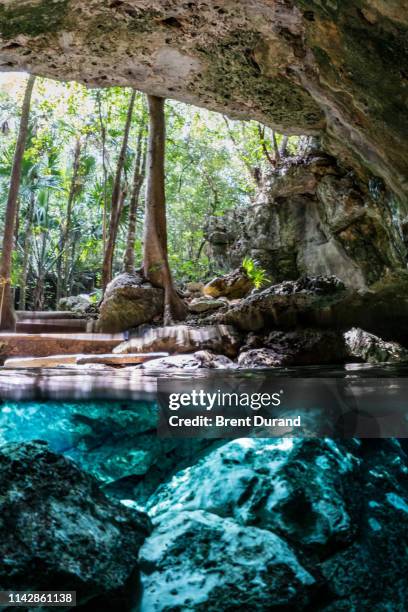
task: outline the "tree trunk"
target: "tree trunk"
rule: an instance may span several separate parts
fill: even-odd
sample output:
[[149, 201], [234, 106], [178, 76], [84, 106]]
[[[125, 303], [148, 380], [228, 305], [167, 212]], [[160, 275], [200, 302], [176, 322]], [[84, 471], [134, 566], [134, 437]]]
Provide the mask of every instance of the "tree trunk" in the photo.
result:
[[[45, 302], [45, 287], [46, 265], [46, 257], [48, 233], [46, 229], [41, 235], [41, 247], [38, 260], [38, 273], [37, 280], [34, 292], [34, 310], [39, 311], [43, 310]], [[50, 195], [48, 191], [45, 208], [44, 221], [44, 228], [48, 228], [49, 216], [49, 207]]]
[[73, 205], [78, 192], [78, 179], [80, 168], [81, 146], [81, 142], [79, 137], [76, 142], [74, 154], [73, 172], [71, 180], [70, 190], [67, 204], [66, 217], [63, 240], [63, 260], [64, 264], [63, 283], [63, 296], [67, 296], [69, 285], [69, 269], [70, 247], [71, 235], [72, 215]]
[[33, 294], [33, 307], [34, 311], [39, 311], [43, 310], [44, 304], [44, 277], [40, 275], [37, 279]]
[[147, 162], [147, 179], [145, 209], [143, 264], [144, 275], [153, 285], [164, 289], [165, 297], [164, 322], [167, 323], [172, 320], [181, 320], [185, 318], [187, 311], [185, 304], [178, 295], [174, 287], [168, 260], [165, 191], [164, 163], [165, 159], [165, 128], [164, 99], [153, 96], [148, 96], [149, 118], [149, 132]]
[[59, 253], [57, 265], [57, 278], [56, 301], [56, 307], [58, 307], [59, 300], [67, 294], [69, 263], [70, 239], [72, 215], [72, 211], [78, 187], [78, 177], [80, 168], [81, 144], [80, 138], [77, 138], [75, 145], [72, 173], [65, 217], [65, 223], [62, 231], [59, 249]]
[[25, 231], [23, 249], [23, 258], [21, 275], [20, 280], [19, 310], [26, 310], [27, 282], [30, 257], [30, 251], [32, 231], [32, 224], [34, 215], [35, 201], [35, 194], [31, 193], [28, 209], [26, 215]]
[[136, 91], [133, 90], [130, 100], [121, 149], [117, 165], [116, 173], [113, 188], [111, 204], [111, 211], [109, 228], [109, 232], [104, 257], [102, 273], [102, 287], [104, 292], [112, 277], [113, 258], [114, 253], [120, 214], [120, 205], [122, 189], [122, 175], [125, 162], [129, 136], [131, 126], [132, 118], [136, 95]]
[[287, 156], [287, 152], [288, 140], [289, 140], [288, 136], [283, 136], [282, 138], [280, 150], [280, 155], [283, 159], [284, 158]]
[[22, 111], [11, 176], [8, 198], [7, 202], [0, 269], [0, 330], [5, 331], [14, 331], [16, 323], [15, 317], [11, 284], [12, 260], [12, 256], [14, 245], [14, 233], [16, 222], [18, 198], [21, 176], [22, 161], [26, 144], [31, 101], [33, 89], [35, 81], [35, 76], [31, 75], [28, 80], [23, 103]]
[[128, 228], [125, 255], [124, 256], [124, 271], [131, 274], [135, 274], [135, 256], [134, 251], [136, 235], [137, 212], [138, 208], [140, 193], [145, 176], [146, 158], [146, 151], [144, 145], [144, 141], [143, 134], [145, 125], [143, 120], [138, 134], [136, 160], [134, 171], [132, 190], [129, 205], [129, 209]]
[[108, 172], [106, 160], [106, 126], [103, 119], [102, 112], [102, 106], [100, 92], [99, 90], [97, 94], [98, 109], [99, 121], [101, 134], [102, 148], [102, 158], [103, 180], [103, 251], [101, 252], [105, 253], [106, 246], [107, 228], [107, 190]]
[[272, 137], [274, 152], [275, 158], [275, 162], [278, 163], [280, 162], [280, 157], [281, 159], [279, 148], [277, 141], [276, 135], [275, 131], [272, 131]]

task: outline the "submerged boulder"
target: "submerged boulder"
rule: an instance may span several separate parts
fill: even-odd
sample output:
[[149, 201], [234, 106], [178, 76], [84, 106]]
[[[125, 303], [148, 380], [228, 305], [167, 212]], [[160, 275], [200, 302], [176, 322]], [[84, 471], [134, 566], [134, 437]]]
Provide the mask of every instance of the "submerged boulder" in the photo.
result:
[[340, 333], [332, 331], [308, 328], [291, 331], [273, 331], [264, 336], [249, 335], [238, 359], [238, 363], [242, 367], [250, 368], [259, 367], [299, 366], [312, 365], [338, 364], [345, 362], [348, 356], [344, 339]]
[[330, 441], [295, 439], [278, 440], [244, 439], [230, 442], [211, 452], [196, 464], [175, 475], [169, 483], [158, 489], [149, 502], [150, 513], [154, 521], [165, 521], [165, 514], [172, 510], [205, 510], [219, 515], [233, 518], [242, 524], [251, 525], [280, 533], [303, 547], [309, 547], [317, 552], [341, 542], [351, 541], [354, 531], [352, 518], [356, 511], [347, 489], [352, 480], [357, 477], [359, 461], [341, 447]]
[[233, 520], [219, 517], [210, 512], [195, 511], [191, 512], [172, 513], [157, 527], [140, 551], [140, 564], [143, 569], [143, 594], [140, 612], [162, 612], [166, 610], [224, 611], [231, 610], [256, 610], [260, 612], [288, 609], [299, 610], [306, 606], [316, 585], [316, 580], [302, 565], [289, 545], [276, 535], [255, 527], [243, 528]]
[[12, 443], [0, 447], [0, 553], [2, 560], [0, 567], [0, 586], [2, 590], [76, 590], [78, 605], [96, 597], [103, 597], [106, 602], [118, 597], [130, 580], [137, 581], [137, 557], [140, 546], [150, 531], [150, 521], [145, 513], [128, 510], [121, 505], [111, 501], [100, 491], [96, 479], [84, 473], [71, 461], [50, 451], [44, 442]]
[[234, 299], [241, 298], [248, 294], [250, 290], [254, 287], [253, 283], [243, 268], [239, 268], [226, 275], [215, 278], [205, 285], [203, 289], [203, 293], [208, 296], [216, 298], [221, 297], [226, 297], [230, 299]]
[[17, 441], [29, 441], [35, 438], [47, 441], [51, 450], [56, 453], [62, 453], [73, 461], [83, 470], [96, 478], [105, 492], [116, 499], [131, 498], [141, 506], [160, 484], [176, 471], [194, 463], [201, 450], [213, 444], [212, 440], [166, 439], [157, 437], [158, 407], [155, 402], [123, 401], [61, 402], [6, 402], [1, 412], [0, 446]]
[[[232, 441], [210, 452], [196, 464], [177, 474], [151, 497], [148, 505], [156, 528], [141, 550], [141, 561], [146, 601], [153, 606], [159, 596], [182, 607], [183, 599], [193, 592], [191, 605], [185, 602], [184, 609], [228, 611], [232, 607], [224, 602], [212, 605], [212, 594], [208, 586], [211, 575], [218, 585], [221, 568], [228, 578], [222, 588], [229, 593], [229, 602], [236, 601], [246, 609], [250, 600], [254, 609], [269, 610], [280, 604], [278, 609], [339, 611], [358, 610], [404, 610], [408, 599], [408, 558], [406, 554], [408, 543], [408, 458], [396, 440], [286, 439], [244, 439]], [[268, 540], [266, 533], [274, 534], [287, 543], [308, 573], [316, 578], [317, 584], [312, 603], [308, 605], [302, 597], [303, 590], [298, 583], [292, 585], [296, 601], [285, 608], [280, 584], [274, 581], [274, 592], [269, 594], [269, 607], [259, 598], [258, 581], [246, 580], [246, 596], [254, 599], [241, 600], [240, 576], [230, 580], [230, 564], [241, 563], [242, 555], [257, 568], [257, 564], [242, 542], [251, 542], [255, 531], [270, 551], [276, 550], [276, 542]], [[239, 525], [241, 531], [230, 529], [231, 548], [225, 542], [224, 533], [208, 528], [211, 520], [214, 526]], [[264, 548], [259, 541], [258, 555], [264, 567], [269, 567]], [[188, 591], [177, 589], [175, 582], [181, 570]], [[289, 579], [285, 558], [278, 554], [285, 581]], [[193, 581], [199, 575], [200, 590], [192, 589]], [[264, 592], [268, 593], [266, 583], [259, 577]], [[226, 569], [224, 551], [228, 553], [229, 563]], [[271, 575], [274, 580], [276, 566], [272, 564]], [[196, 516], [205, 526], [205, 532], [197, 522]], [[215, 541], [223, 543], [219, 549]]]
[[100, 313], [96, 329], [101, 332], [110, 333], [122, 332], [145, 323], [149, 323], [156, 317], [162, 316], [164, 305], [164, 294], [162, 289], [154, 287], [140, 276], [136, 274], [123, 273], [113, 279], [106, 289], [100, 309]]
[[370, 363], [401, 363], [408, 362], [408, 350], [396, 342], [385, 341], [376, 335], [369, 333], [359, 328], [353, 328], [344, 334], [345, 341], [350, 357]]
[[238, 333], [229, 325], [211, 325], [194, 327], [186, 325], [156, 327], [142, 326], [139, 330], [135, 330], [128, 341], [122, 343], [114, 349], [114, 353], [126, 353], [167, 352], [172, 354], [185, 353], [191, 353], [201, 350], [206, 350], [232, 357], [237, 355], [241, 341]]

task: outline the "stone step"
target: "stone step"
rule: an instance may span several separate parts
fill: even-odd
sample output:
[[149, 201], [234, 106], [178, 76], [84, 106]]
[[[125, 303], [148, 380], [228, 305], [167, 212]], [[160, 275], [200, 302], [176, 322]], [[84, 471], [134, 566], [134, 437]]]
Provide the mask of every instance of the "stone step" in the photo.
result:
[[54, 355], [42, 357], [26, 357], [8, 358], [4, 363], [4, 367], [8, 369], [14, 369], [21, 368], [25, 369], [38, 368], [50, 368], [60, 366], [75, 365], [77, 358], [83, 356], [79, 354], [71, 354], [67, 355]]
[[87, 320], [78, 318], [74, 319], [66, 319], [60, 318], [50, 319], [52, 318], [42, 319], [28, 318], [17, 322], [16, 327], [16, 332], [21, 333], [26, 333], [30, 334], [34, 333], [66, 333], [87, 331]]
[[81, 316], [74, 312], [70, 311], [16, 311], [17, 321], [31, 320], [62, 319], [81, 319]]
[[137, 353], [119, 354], [113, 353], [97, 355], [83, 355], [76, 359], [76, 364], [80, 365], [91, 364], [118, 365], [127, 365], [140, 364], [152, 360], [164, 358], [169, 356], [169, 353], [165, 352], [153, 352], [149, 353]]
[[131, 354], [123, 355], [108, 353], [99, 355], [72, 354], [66, 355], [52, 355], [44, 357], [9, 358], [4, 362], [4, 367], [8, 369], [16, 369], [21, 368], [25, 369], [38, 368], [51, 368], [61, 366], [67, 366], [93, 364], [112, 365], [133, 365], [140, 364], [155, 359], [167, 357], [168, 353]]
[[113, 352], [111, 351], [124, 340], [124, 334], [57, 333], [32, 334], [22, 333], [10, 333], [4, 332], [0, 334], [0, 359], [5, 359], [13, 357], [46, 357], [52, 355], [104, 354]]

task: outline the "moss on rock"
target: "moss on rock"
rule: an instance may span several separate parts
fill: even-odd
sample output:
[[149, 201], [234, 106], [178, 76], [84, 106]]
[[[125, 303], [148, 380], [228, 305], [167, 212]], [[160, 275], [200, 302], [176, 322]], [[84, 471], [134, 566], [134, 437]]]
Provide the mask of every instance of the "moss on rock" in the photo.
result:
[[290, 129], [295, 125], [303, 125], [305, 130], [316, 128], [323, 123], [323, 114], [311, 96], [303, 89], [281, 75], [274, 78], [265, 78], [263, 65], [258, 64], [256, 57], [256, 51], [262, 44], [262, 39], [259, 33], [252, 31], [235, 31], [229, 37], [205, 47], [199, 48], [198, 52], [206, 61], [209, 67], [204, 77], [205, 88], [213, 93], [220, 104], [227, 106], [243, 92], [250, 92], [251, 99], [259, 109], [266, 113], [275, 122], [284, 128]]
[[0, 6], [0, 33], [3, 38], [12, 38], [22, 34], [32, 36], [36, 36], [48, 33], [59, 29], [62, 25], [67, 12], [69, 0], [43, 0], [39, 3], [19, 3], [14, 7], [8, 7]]

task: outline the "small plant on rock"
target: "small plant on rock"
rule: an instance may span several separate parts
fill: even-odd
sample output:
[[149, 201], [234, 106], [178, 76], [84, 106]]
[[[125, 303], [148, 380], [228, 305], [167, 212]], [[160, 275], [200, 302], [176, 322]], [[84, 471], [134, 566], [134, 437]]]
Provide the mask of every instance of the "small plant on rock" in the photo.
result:
[[248, 277], [252, 282], [255, 288], [259, 289], [265, 286], [270, 280], [267, 276], [266, 270], [260, 267], [258, 263], [249, 257], [245, 257], [242, 263], [242, 267]]

